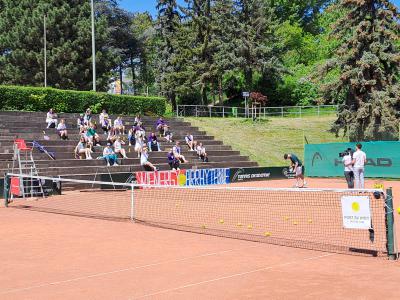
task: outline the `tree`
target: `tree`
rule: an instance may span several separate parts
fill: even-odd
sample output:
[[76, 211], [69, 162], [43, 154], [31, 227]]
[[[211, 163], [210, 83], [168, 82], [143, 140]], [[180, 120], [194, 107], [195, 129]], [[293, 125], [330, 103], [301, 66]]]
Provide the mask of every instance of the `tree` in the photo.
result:
[[[91, 60], [92, 56], [91, 45], [91, 37], [90, 2], [85, 0], [68, 1], [48, 0], [31, 1], [27, 0], [16, 1], [8, 0], [1, 0], [0, 21], [0, 83], [7, 84], [30, 85], [39, 86], [43, 84], [44, 80], [43, 22], [44, 15], [47, 15], [47, 34], [48, 84], [54, 87], [67, 89], [90, 90], [92, 85], [92, 79]], [[109, 72], [113, 65], [113, 57], [105, 46], [109, 36], [108, 25], [104, 17], [97, 15], [96, 20], [96, 39], [97, 83], [100, 90], [105, 90], [108, 84]]]
[[325, 87], [325, 96], [327, 101], [333, 101], [337, 98], [341, 99], [338, 117], [333, 127], [337, 135], [341, 129], [348, 133], [351, 141], [392, 139], [397, 139], [399, 132], [400, 93], [399, 80], [400, 53], [395, 43], [399, 38], [398, 12], [393, 4], [386, 0], [366, 0], [362, 1], [350, 0], [342, 0], [337, 6], [347, 12], [343, 18], [339, 19], [335, 26], [333, 33], [335, 38], [344, 41], [337, 51], [336, 59], [329, 62], [327, 68], [337, 67], [340, 71], [340, 78]]
[[158, 18], [157, 28], [158, 34], [160, 40], [158, 46], [158, 55], [157, 70], [159, 74], [158, 82], [161, 92], [166, 95], [175, 110], [177, 106], [176, 99], [176, 83], [174, 80], [174, 74], [176, 70], [176, 65], [174, 64], [174, 60], [176, 49], [174, 46], [174, 39], [180, 25], [180, 18], [178, 13], [176, 0], [157, 0]]

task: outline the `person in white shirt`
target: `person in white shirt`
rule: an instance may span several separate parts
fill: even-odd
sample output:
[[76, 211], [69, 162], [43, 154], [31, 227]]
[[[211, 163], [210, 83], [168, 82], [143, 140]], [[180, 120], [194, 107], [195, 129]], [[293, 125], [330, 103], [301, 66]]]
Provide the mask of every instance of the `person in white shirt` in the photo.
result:
[[57, 126], [57, 131], [60, 138], [64, 140], [68, 140], [68, 134], [65, 122], [64, 118], [63, 120], [62, 118], [60, 122]]
[[188, 133], [187, 134], [185, 137], [185, 141], [190, 151], [195, 151], [196, 147], [196, 142], [194, 140], [193, 135], [192, 135]]
[[117, 156], [116, 155], [111, 147], [111, 143], [107, 143], [107, 146], [104, 148], [103, 153], [103, 157], [106, 162], [107, 162], [107, 166], [118, 166], [117, 160]]
[[91, 110], [92, 109], [88, 108], [85, 113], [84, 116], [84, 123], [85, 125], [89, 125], [90, 121], [91, 123], [92, 115]]
[[141, 154], [144, 144], [144, 135], [142, 131], [141, 130], [137, 130], [135, 134], [135, 145], [134, 149], [136, 153], [137, 151], [138, 157], [138, 159], [141, 155]]
[[126, 155], [126, 153], [125, 149], [122, 148], [122, 145], [125, 144], [121, 139], [122, 138], [118, 137], [117, 138], [114, 143], [114, 152], [117, 154], [121, 154], [123, 158], [129, 158]]
[[175, 146], [172, 149], [174, 155], [176, 159], [177, 159], [181, 162], [183, 163], [187, 163], [187, 161], [183, 155], [181, 154], [181, 150], [180, 143], [181, 142], [177, 141]]
[[352, 161], [353, 165], [353, 169], [355, 180], [355, 184], [356, 188], [360, 189], [364, 189], [364, 171], [365, 165], [367, 160], [366, 155], [362, 150], [362, 146], [359, 142], [356, 146], [356, 150], [353, 155], [353, 159]]
[[196, 148], [197, 154], [200, 160], [202, 160], [204, 162], [208, 162], [208, 158], [205, 147], [204, 147], [202, 143], [199, 143]]
[[121, 117], [119, 116], [114, 122], [114, 130], [116, 135], [118, 131], [118, 134], [124, 134], [125, 132], [125, 126], [123, 124]]
[[57, 118], [57, 114], [53, 111], [52, 107], [47, 114], [46, 117], [47, 128], [56, 128], [58, 123]]
[[157, 169], [152, 163], [148, 161], [148, 158], [149, 156], [147, 147], [144, 147], [142, 150], [140, 158], [140, 162], [142, 166], [143, 166], [146, 171], [157, 171]]
[[353, 189], [354, 187], [354, 174], [352, 158], [352, 153], [351, 149], [348, 149], [342, 159], [342, 160], [344, 167], [344, 175], [349, 189]]

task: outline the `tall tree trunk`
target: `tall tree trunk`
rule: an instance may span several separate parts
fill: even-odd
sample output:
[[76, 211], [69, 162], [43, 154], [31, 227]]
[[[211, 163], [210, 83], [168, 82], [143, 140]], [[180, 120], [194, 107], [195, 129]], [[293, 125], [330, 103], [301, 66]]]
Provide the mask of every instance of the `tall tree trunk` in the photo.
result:
[[168, 94], [168, 99], [171, 103], [173, 111], [176, 111], [177, 109], [176, 95], [174, 91], [170, 91]]
[[216, 103], [216, 99], [215, 88], [215, 83], [214, 80], [211, 84], [212, 94], [213, 104], [215, 107]]
[[204, 81], [201, 85], [201, 105], [206, 105], [207, 103], [206, 85]]
[[219, 104], [222, 105], [223, 105], [223, 95], [222, 80], [222, 76], [219, 76], [218, 79], [218, 90]]
[[120, 93], [122, 96], [123, 92], [123, 75], [122, 64], [120, 64], [119, 67], [119, 73], [120, 85], [121, 89]]

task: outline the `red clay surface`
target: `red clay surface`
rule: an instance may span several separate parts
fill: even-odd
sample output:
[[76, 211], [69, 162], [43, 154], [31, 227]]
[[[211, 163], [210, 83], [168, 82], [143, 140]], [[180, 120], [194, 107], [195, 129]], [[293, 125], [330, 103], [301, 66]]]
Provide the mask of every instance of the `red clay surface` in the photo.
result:
[[[384, 299], [399, 299], [400, 262], [378, 258], [353, 256], [299, 249], [157, 228], [128, 222], [119, 222], [11, 208], [0, 208], [0, 218], [2, 222], [2, 237], [0, 241], [0, 255], [2, 259], [0, 270], [0, 299]], [[346, 187], [341, 179], [309, 179], [309, 187]], [[289, 187], [293, 182], [288, 180], [245, 184], [256, 186]], [[395, 207], [400, 205], [400, 182], [388, 182], [385, 187], [393, 186], [395, 190]], [[374, 185], [372, 180], [368, 185]]]

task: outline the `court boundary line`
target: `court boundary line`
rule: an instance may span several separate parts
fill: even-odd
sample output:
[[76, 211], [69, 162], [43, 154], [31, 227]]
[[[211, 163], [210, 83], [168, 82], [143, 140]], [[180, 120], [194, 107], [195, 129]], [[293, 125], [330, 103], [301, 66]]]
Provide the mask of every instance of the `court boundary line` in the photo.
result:
[[89, 275], [77, 277], [74, 278], [45, 283], [24, 287], [11, 289], [3, 291], [0, 291], [0, 295], [10, 294], [15, 293], [52, 286], [64, 284], [72, 282], [76, 282], [82, 280], [106, 276], [119, 273], [127, 272], [135, 270], [148, 268], [162, 265], [172, 263], [182, 262], [206, 257], [215, 256], [231, 252], [238, 251], [255, 248], [261, 246], [260, 244], [245, 247], [235, 248], [202, 254], [183, 258], [179, 259], [173, 259], [162, 261], [152, 263], [143, 265], [136, 266], [105, 272], [101, 272]]
[[312, 260], [316, 260], [332, 256], [337, 255], [337, 253], [329, 253], [324, 255], [314, 256], [310, 257], [289, 262], [280, 264], [273, 265], [244, 272], [223, 276], [212, 279], [207, 280], [188, 284], [176, 287], [155, 292], [132, 298], [129, 298], [129, 300], [133, 300], [142, 299], [150, 297], [164, 294], [184, 289], [205, 284], [211, 283], [232, 278], [244, 276], [255, 273], [263, 271], [267, 271], [271, 270], [275, 268], [284, 267], [289, 265], [293, 265], [298, 263]]

